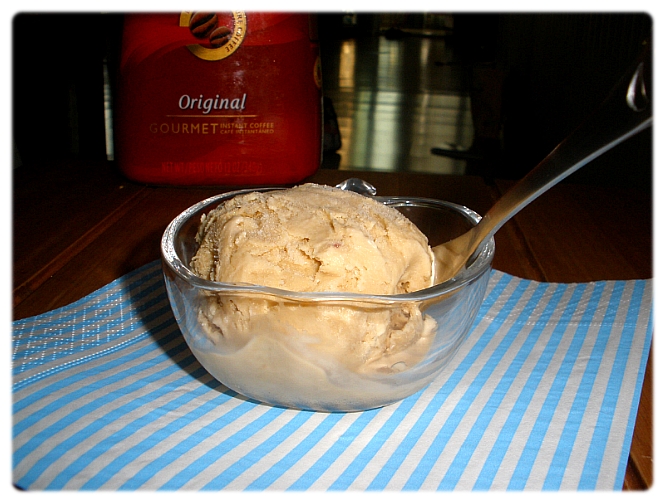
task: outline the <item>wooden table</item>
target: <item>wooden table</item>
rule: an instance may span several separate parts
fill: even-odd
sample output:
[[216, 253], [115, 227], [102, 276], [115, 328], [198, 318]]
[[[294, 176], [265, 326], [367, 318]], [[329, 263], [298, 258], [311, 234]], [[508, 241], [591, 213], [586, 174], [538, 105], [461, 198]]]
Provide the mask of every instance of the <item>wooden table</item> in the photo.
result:
[[[13, 318], [18, 319], [42, 313], [68, 304], [147, 263], [159, 258], [159, 243], [164, 227], [182, 210], [208, 196], [227, 191], [230, 187], [185, 188], [181, 187], [151, 187], [125, 180], [111, 162], [68, 162], [46, 166], [24, 166], [14, 172], [13, 207]], [[628, 190], [561, 183], [529, 206], [496, 234], [497, 250], [494, 265], [496, 269], [527, 279], [551, 282], [577, 282], [640, 279], [652, 277], [652, 206], [649, 194]], [[463, 204], [482, 214], [513, 182], [498, 181], [488, 185], [478, 177], [406, 173], [354, 172], [322, 169], [306, 181], [333, 185], [352, 175], [363, 178], [377, 187], [380, 194], [431, 197]], [[624, 485], [625, 489], [645, 489], [652, 485], [652, 357], [648, 363]]]

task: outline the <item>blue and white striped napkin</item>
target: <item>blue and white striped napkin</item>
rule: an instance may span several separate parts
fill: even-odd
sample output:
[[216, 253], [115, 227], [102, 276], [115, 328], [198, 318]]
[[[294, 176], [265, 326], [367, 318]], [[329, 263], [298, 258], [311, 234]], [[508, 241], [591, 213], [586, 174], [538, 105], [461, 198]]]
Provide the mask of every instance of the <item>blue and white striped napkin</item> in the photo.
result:
[[204, 371], [189, 351], [174, 320], [166, 296], [159, 262], [153, 262], [64, 308], [13, 323], [13, 481], [17, 487], [34, 490], [53, 489], [407, 490], [621, 489], [652, 335], [652, 281], [646, 280], [564, 284], [538, 283], [493, 270], [486, 297], [472, 330], [448, 370], [421, 392], [393, 405], [360, 413], [320, 413], [280, 409], [252, 402], [225, 388]]

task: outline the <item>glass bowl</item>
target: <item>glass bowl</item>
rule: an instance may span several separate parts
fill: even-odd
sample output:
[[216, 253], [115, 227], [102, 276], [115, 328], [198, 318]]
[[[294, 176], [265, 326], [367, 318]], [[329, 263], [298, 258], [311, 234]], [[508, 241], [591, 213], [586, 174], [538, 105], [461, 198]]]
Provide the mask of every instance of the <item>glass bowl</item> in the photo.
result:
[[[296, 292], [247, 284], [234, 284], [209, 281], [195, 275], [188, 265], [197, 249], [195, 238], [202, 216], [228, 199], [245, 192], [279, 190], [274, 187], [227, 192], [199, 202], [178, 215], [166, 228], [161, 243], [164, 276], [169, 300], [177, 322], [193, 354], [209, 373], [227, 387], [248, 398], [275, 406], [329, 412], [358, 411], [381, 407], [405, 398], [428, 385], [445, 369], [471, 328], [484, 296], [490, 274], [495, 245], [491, 239], [458, 276], [444, 283], [412, 293], [392, 295], [376, 295], [330, 292]], [[478, 223], [481, 217], [470, 209], [453, 203], [425, 198], [372, 196], [377, 200], [400, 211], [417, 225], [434, 246], [457, 236]]]

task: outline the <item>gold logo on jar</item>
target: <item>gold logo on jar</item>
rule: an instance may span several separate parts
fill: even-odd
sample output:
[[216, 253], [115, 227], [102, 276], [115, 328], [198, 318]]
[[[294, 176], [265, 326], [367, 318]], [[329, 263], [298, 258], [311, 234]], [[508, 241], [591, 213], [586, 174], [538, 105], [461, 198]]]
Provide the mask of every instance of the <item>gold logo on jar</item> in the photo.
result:
[[201, 41], [197, 44], [190, 44], [186, 47], [198, 58], [209, 61], [217, 61], [228, 57], [239, 48], [245, 36], [247, 29], [247, 20], [244, 12], [233, 12], [228, 15], [210, 12], [183, 12], [180, 16], [179, 26], [188, 28], [193, 36]]

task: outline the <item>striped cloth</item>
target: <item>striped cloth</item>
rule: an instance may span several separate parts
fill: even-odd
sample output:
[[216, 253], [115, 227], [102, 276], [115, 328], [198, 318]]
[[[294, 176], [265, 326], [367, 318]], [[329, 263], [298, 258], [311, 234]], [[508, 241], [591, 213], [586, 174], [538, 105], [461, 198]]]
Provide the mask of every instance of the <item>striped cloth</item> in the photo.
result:
[[203, 370], [186, 346], [169, 308], [159, 262], [153, 262], [64, 308], [13, 323], [13, 482], [23, 489], [91, 489], [368, 490], [523, 490], [621, 489], [652, 335], [652, 281], [646, 280], [568, 284], [538, 283], [493, 270], [485, 300], [472, 330], [450, 366], [426, 389], [389, 407], [357, 413], [319, 413], [276, 408], [252, 402], [224, 387]]

